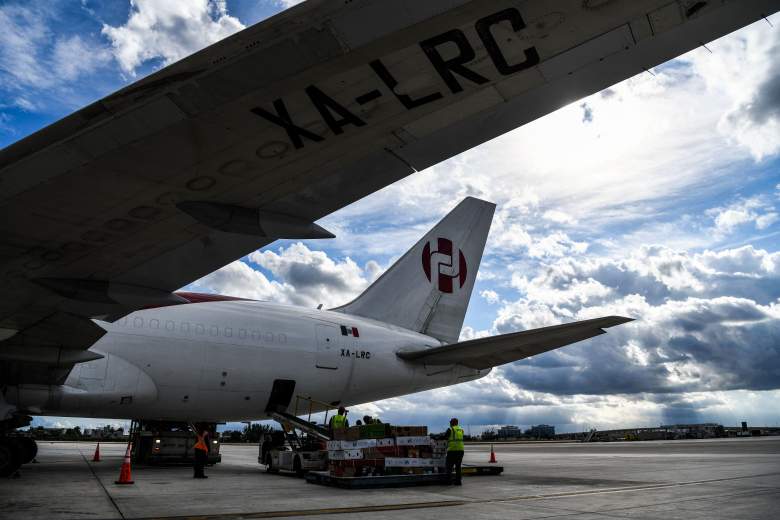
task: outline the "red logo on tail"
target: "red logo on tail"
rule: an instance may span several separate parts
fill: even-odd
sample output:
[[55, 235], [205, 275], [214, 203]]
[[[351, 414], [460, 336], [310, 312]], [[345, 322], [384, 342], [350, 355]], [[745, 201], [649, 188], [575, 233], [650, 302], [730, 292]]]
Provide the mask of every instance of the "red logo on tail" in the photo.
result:
[[444, 238], [437, 238], [437, 250], [431, 251], [431, 243], [426, 243], [422, 253], [422, 261], [423, 269], [428, 280], [432, 282], [432, 268], [435, 267], [438, 278], [438, 287], [441, 292], [448, 293], [453, 293], [453, 280], [457, 278], [460, 288], [464, 285], [467, 275], [467, 266], [465, 257], [462, 252], [458, 248], [458, 263], [456, 268], [454, 263], [453, 248], [452, 240]]

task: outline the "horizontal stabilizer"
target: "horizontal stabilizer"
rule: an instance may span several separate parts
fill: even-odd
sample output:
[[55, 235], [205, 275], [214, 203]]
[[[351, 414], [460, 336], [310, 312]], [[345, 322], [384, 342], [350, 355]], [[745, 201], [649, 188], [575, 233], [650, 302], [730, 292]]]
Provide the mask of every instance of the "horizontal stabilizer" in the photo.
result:
[[406, 361], [429, 365], [442, 365], [457, 364], [476, 369], [486, 369], [526, 358], [605, 333], [603, 329], [629, 322], [634, 319], [618, 316], [611, 316], [587, 320], [490, 337], [476, 339], [443, 346], [420, 350], [398, 352], [397, 356]]

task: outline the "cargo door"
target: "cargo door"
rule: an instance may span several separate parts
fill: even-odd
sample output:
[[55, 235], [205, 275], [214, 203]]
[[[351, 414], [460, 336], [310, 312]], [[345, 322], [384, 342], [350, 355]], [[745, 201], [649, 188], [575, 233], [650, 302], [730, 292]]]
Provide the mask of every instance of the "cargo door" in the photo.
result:
[[322, 369], [337, 370], [342, 365], [339, 347], [339, 340], [340, 332], [338, 328], [332, 325], [322, 324], [316, 324], [316, 331], [317, 348], [316, 359], [316, 367]]

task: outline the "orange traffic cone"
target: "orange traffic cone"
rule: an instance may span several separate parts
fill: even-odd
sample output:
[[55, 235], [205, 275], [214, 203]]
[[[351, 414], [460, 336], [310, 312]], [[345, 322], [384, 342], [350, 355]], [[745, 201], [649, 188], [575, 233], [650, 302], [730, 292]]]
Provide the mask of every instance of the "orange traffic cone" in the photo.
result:
[[128, 444], [124, 460], [121, 466], [119, 480], [115, 481], [115, 484], [134, 484], [131, 475], [131, 464], [130, 459], [131, 455], [131, 444]]
[[99, 442], [98, 442], [92, 461], [93, 462], [99, 462], [101, 461], [100, 456]]
[[489, 463], [497, 463], [497, 462], [493, 446], [491, 443], [491, 447]]

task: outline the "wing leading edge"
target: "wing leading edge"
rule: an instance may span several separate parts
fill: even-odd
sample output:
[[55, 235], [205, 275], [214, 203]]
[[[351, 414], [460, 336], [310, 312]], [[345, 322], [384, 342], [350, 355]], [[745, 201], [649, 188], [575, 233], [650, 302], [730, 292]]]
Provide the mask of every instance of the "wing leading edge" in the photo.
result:
[[604, 329], [633, 321], [633, 319], [619, 316], [604, 317], [490, 337], [471, 340], [423, 350], [407, 351], [398, 351], [397, 356], [409, 362], [430, 365], [441, 365], [458, 364], [476, 369], [486, 369], [519, 360], [606, 333]]

